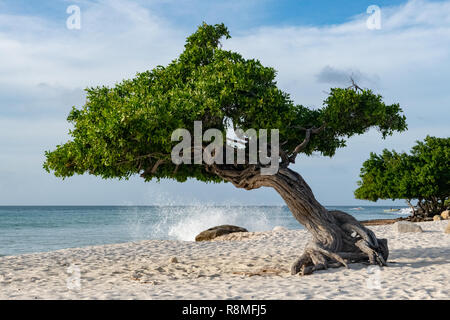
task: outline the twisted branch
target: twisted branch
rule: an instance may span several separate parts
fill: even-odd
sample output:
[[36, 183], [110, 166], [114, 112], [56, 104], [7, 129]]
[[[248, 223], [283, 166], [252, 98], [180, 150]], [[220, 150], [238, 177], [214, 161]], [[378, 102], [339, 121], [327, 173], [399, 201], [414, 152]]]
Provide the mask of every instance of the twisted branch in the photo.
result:
[[296, 147], [289, 158], [289, 162], [294, 163], [295, 163], [295, 159], [298, 153], [301, 151], [309, 144], [311, 137], [312, 134], [317, 134], [321, 132], [325, 129], [326, 125], [325, 122], [323, 125], [318, 128], [314, 127], [310, 128], [307, 128], [299, 127], [300, 130], [305, 130], [305, 137], [303, 141], [298, 145]]

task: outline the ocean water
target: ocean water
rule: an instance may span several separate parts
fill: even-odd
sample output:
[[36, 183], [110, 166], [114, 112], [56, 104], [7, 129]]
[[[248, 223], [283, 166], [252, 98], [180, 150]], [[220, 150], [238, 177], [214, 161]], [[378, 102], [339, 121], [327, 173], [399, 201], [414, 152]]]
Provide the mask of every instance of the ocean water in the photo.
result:
[[[250, 231], [267, 231], [276, 226], [281, 226], [291, 229], [300, 229], [304, 228], [294, 219], [287, 206], [126, 206], [0, 206], [0, 256], [49, 251], [68, 248], [126, 242], [153, 239], [167, 239], [193, 241], [196, 235], [200, 232], [211, 227], [223, 224], [232, 224], [247, 228]], [[359, 208], [349, 206], [327, 206], [328, 209], [338, 209], [352, 214], [359, 220], [396, 218], [400, 216], [409, 216], [409, 208], [399, 207], [368, 206]], [[384, 209], [399, 208], [399, 212], [384, 212]]]

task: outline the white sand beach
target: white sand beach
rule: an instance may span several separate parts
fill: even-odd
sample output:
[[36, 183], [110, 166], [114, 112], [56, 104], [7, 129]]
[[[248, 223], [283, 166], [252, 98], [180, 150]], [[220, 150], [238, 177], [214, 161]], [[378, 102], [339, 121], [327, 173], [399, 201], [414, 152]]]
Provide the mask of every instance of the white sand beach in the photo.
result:
[[290, 263], [301, 253], [309, 238], [305, 230], [295, 230], [242, 234], [229, 237], [235, 239], [210, 242], [191, 242], [154, 240], [53, 251], [53, 252], [0, 257], [0, 299], [450, 299], [450, 234], [445, 234], [444, 229], [450, 221], [419, 222], [424, 232], [399, 234], [394, 230], [393, 225], [371, 226], [379, 238], [387, 238], [390, 250], [389, 266], [380, 269], [360, 264], [351, 264], [348, 269], [343, 268], [323, 270], [307, 276], [289, 275]]

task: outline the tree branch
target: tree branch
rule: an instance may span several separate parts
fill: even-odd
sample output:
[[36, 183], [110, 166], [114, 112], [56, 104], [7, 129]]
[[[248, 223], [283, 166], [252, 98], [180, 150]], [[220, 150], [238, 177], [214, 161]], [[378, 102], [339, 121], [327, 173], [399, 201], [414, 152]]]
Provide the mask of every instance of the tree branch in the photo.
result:
[[353, 78], [354, 77], [350, 77], [350, 79], [352, 83], [353, 84], [346, 89], [355, 88], [353, 89], [357, 90], [363, 91], [363, 89], [357, 85]]
[[147, 176], [149, 174], [153, 175], [154, 174], [155, 174], [158, 168], [161, 164], [165, 162], [165, 160], [159, 159], [155, 162], [155, 163], [152, 168], [149, 167], [139, 176], [143, 177]]
[[165, 161], [161, 159], [157, 160], [157, 161], [151, 170], [151, 173], [154, 174], [155, 174], [159, 166], [160, 165]]
[[168, 156], [161, 153], [151, 153], [149, 154], [148, 154], [136, 157], [130, 160], [126, 160], [118, 162], [117, 165], [119, 165], [136, 161], [148, 158], [160, 157], [164, 157]]
[[310, 128], [305, 128], [301, 127], [298, 129], [304, 130], [306, 131], [304, 140], [298, 145], [296, 147], [289, 158], [289, 162], [294, 163], [295, 163], [295, 159], [298, 153], [301, 151], [309, 144], [311, 137], [312, 134], [317, 134], [324, 130], [326, 126], [325, 122], [323, 125], [318, 128], [314, 127]]

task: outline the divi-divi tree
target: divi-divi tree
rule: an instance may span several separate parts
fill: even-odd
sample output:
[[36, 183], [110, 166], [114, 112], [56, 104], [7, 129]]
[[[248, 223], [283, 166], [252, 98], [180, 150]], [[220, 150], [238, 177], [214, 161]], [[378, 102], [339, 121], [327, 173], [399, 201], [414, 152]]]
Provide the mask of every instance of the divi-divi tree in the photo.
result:
[[[301, 175], [290, 168], [300, 153], [306, 156], [317, 154], [332, 157], [338, 148], [345, 147], [347, 139], [354, 135], [363, 134], [371, 128], [377, 128], [383, 138], [407, 127], [399, 104], [385, 105], [381, 96], [353, 84], [346, 88], [332, 88], [320, 108], [310, 108], [294, 103], [288, 94], [279, 89], [275, 80], [276, 72], [273, 68], [264, 66], [257, 60], [244, 58], [238, 53], [222, 49], [220, 39], [231, 37], [224, 24], [210, 25], [203, 23], [196, 32], [187, 38], [183, 52], [167, 66], [162, 66], [137, 74], [135, 78], [123, 81], [112, 87], [86, 88], [87, 98], [84, 107], [72, 109], [67, 119], [73, 126], [70, 140], [46, 153], [45, 169], [63, 178], [86, 173], [106, 178], [126, 179], [134, 175], [139, 175], [146, 180], [172, 179], [183, 182], [190, 178], [206, 182], [228, 182], [239, 188], [250, 190], [268, 186], [276, 190], [286, 203], [293, 215], [312, 235], [312, 239], [290, 268], [293, 273], [307, 274], [330, 267], [345, 266], [349, 263], [366, 261], [372, 264], [385, 265], [388, 255], [387, 240], [378, 238], [349, 214], [339, 211], [329, 211], [315, 199], [313, 192]], [[202, 130], [217, 129], [225, 134], [230, 127], [245, 131], [253, 128], [257, 133], [256, 137], [243, 137], [242, 144], [232, 143], [225, 138], [221, 147], [225, 150], [245, 151], [244, 161], [219, 163], [210, 161], [173, 163], [171, 153], [177, 142], [172, 139], [173, 131], [182, 128], [194, 134], [194, 123], [201, 121]], [[266, 175], [261, 171], [268, 166], [267, 162], [250, 161], [249, 142], [260, 139], [260, 129], [279, 130], [279, 148], [273, 148], [273, 140], [267, 142], [268, 156], [274, 156], [273, 151], [277, 149], [277, 171]], [[182, 151], [195, 153], [194, 145], [192, 149]], [[208, 145], [202, 140], [202, 148]]]

